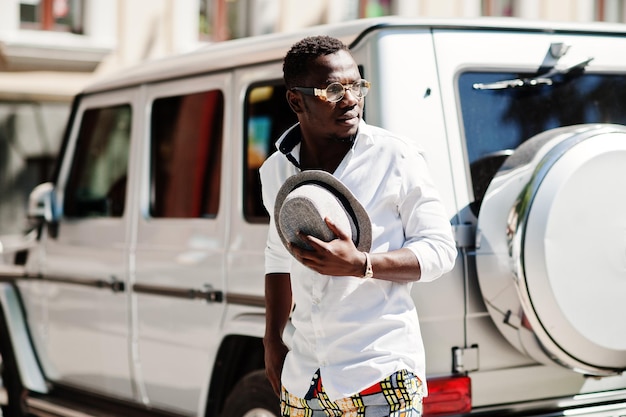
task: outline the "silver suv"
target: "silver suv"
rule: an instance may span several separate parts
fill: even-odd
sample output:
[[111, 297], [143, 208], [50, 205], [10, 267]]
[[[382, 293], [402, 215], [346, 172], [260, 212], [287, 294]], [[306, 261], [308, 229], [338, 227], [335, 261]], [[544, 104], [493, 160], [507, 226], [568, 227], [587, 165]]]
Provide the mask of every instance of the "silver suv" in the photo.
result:
[[626, 31], [623, 26], [537, 23], [512, 20], [428, 21], [387, 18], [320, 27], [301, 32], [226, 42], [196, 52], [146, 64], [90, 86], [75, 98], [53, 183], [41, 184], [31, 195], [29, 214], [34, 228], [28, 239], [0, 269], [0, 347], [5, 394], [4, 415], [77, 416], [205, 416], [244, 417], [277, 415], [277, 402], [264, 376], [262, 338], [264, 331], [263, 256], [268, 218], [260, 199], [258, 167], [274, 149], [273, 140], [296, 120], [284, 100], [281, 59], [291, 44], [308, 34], [329, 34], [348, 42], [364, 76], [373, 83], [365, 102], [365, 120], [415, 140], [423, 148], [455, 232], [460, 255], [453, 271], [435, 282], [413, 286], [426, 349], [429, 393], [425, 403], [426, 416], [626, 416], [626, 111]]

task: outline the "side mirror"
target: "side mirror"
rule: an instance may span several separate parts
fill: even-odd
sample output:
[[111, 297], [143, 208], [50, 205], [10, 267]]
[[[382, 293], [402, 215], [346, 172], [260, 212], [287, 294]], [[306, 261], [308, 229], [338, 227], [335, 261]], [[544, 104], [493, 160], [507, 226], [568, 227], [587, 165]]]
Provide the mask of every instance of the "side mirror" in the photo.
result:
[[27, 213], [29, 221], [34, 227], [39, 226], [45, 222], [50, 223], [56, 223], [57, 217], [55, 212], [54, 195], [54, 185], [50, 181], [39, 185], [30, 193], [29, 197]]

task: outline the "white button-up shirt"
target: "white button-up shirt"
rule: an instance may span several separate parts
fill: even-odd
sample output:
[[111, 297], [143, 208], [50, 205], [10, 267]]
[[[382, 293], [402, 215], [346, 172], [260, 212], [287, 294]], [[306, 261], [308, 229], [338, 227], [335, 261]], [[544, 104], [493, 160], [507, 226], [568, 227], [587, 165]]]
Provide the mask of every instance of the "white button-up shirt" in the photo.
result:
[[[278, 235], [273, 218], [275, 198], [279, 189], [286, 179], [300, 171], [282, 154], [276, 151], [260, 169], [264, 203], [271, 217], [266, 250], [265, 273], [290, 273], [294, 307], [291, 319], [295, 330], [282, 373], [282, 382], [288, 392], [301, 397], [308, 391], [313, 374], [319, 368], [327, 395], [333, 400], [355, 394], [401, 369], [408, 369], [425, 382], [425, 358], [417, 314], [411, 294], [412, 283], [400, 283], [383, 280], [372, 278], [324, 276], [308, 269], [295, 260], [284, 247]], [[414, 144], [387, 131], [361, 122], [355, 143], [333, 174], [347, 186], [368, 212], [372, 225], [372, 253], [408, 248], [416, 255], [421, 267], [421, 281], [432, 281], [453, 268], [456, 251], [450, 224], [431, 179], [424, 158]], [[291, 154], [298, 160], [300, 145], [296, 145]], [[279, 138], [279, 144], [289, 132]]]

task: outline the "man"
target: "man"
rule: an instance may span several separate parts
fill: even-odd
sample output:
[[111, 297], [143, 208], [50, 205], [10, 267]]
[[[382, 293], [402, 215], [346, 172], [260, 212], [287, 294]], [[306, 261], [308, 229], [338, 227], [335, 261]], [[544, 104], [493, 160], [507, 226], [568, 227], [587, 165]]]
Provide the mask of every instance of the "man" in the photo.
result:
[[[346, 46], [338, 40], [327, 36], [307, 37], [293, 45], [285, 57], [283, 67], [288, 102], [300, 122], [284, 133], [277, 143], [280, 151], [272, 155], [261, 168], [264, 204], [271, 216], [266, 252], [266, 331], [264, 339], [266, 371], [273, 388], [280, 395], [282, 415], [354, 415], [377, 416], [396, 415], [419, 416], [425, 387], [424, 351], [415, 307], [410, 294], [413, 281], [432, 281], [453, 268], [456, 251], [450, 224], [432, 183], [423, 157], [413, 144], [382, 129], [367, 125], [362, 119], [363, 101], [370, 84], [361, 78], [357, 65]], [[308, 236], [299, 236], [311, 246], [306, 249], [293, 245], [287, 250], [283, 245], [275, 226], [274, 207], [278, 191], [287, 178], [306, 170], [321, 170], [332, 174], [346, 186], [366, 209], [372, 224], [372, 241], [370, 253], [359, 251], [350, 237], [334, 225], [332, 219], [325, 220], [337, 239], [327, 242]], [[289, 349], [283, 341], [282, 335], [290, 315], [295, 329]]]

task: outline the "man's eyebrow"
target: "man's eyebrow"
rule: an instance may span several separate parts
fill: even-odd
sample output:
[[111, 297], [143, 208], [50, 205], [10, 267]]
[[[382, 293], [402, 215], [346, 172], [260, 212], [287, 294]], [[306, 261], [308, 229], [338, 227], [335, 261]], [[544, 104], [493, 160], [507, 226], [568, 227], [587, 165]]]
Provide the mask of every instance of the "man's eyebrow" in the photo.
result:
[[353, 83], [361, 79], [360, 75], [355, 78], [349, 77], [343, 78], [347, 81], [342, 81], [342, 78], [326, 79], [324, 82], [326, 85], [337, 82], [344, 84]]

